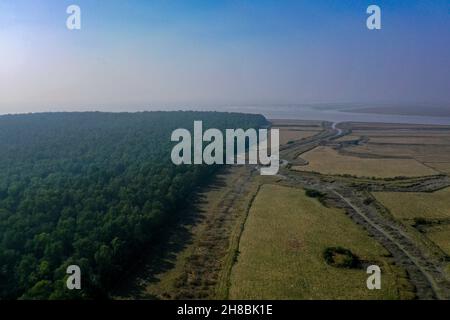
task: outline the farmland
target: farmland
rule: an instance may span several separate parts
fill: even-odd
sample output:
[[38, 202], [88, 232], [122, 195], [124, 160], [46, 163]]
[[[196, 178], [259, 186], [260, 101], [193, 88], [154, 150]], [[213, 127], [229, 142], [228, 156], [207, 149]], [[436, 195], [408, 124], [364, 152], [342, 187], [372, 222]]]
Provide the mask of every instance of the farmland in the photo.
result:
[[311, 137], [318, 133], [322, 130], [320, 122], [314, 121], [294, 121], [282, 120], [272, 121], [272, 128], [276, 128], [280, 130], [280, 143], [281, 145], [289, 143]]
[[450, 243], [449, 239], [450, 231], [450, 224], [445, 224], [447, 225], [441, 225], [428, 228], [426, 232], [426, 236], [438, 246], [448, 255], [450, 256]]
[[[287, 164], [281, 170], [279, 177], [263, 184], [251, 207], [239, 245], [239, 251], [230, 282], [229, 298], [292, 299], [411, 299], [445, 299], [449, 297], [447, 255], [449, 234], [447, 226], [448, 190], [450, 179], [432, 165], [436, 163], [443, 169], [449, 158], [447, 141], [450, 136], [450, 128], [441, 126], [351, 123], [341, 123], [338, 130], [329, 123], [323, 122], [319, 134], [283, 145], [281, 157]], [[386, 291], [372, 292], [365, 287], [363, 270], [339, 268], [326, 263], [320, 253], [336, 247], [360, 257], [362, 261], [370, 261], [380, 266], [384, 273], [383, 278], [387, 284]], [[281, 126], [281, 136], [297, 125], [293, 119]], [[384, 201], [383, 196], [405, 211], [396, 212]], [[305, 188], [318, 195], [317, 200], [305, 196]]]
[[419, 192], [377, 192], [373, 193], [377, 200], [387, 207], [395, 218], [410, 220], [415, 218], [436, 219], [450, 219], [450, 188], [436, 191], [431, 193]]
[[[230, 293], [231, 299], [394, 299], [399, 298], [395, 284], [396, 278], [386, 257], [387, 253], [382, 247], [349, 219], [341, 210], [325, 207], [318, 200], [307, 197], [304, 190], [273, 185], [263, 185], [251, 208], [240, 243], [238, 259], [232, 274]], [[385, 272], [383, 289], [379, 291], [369, 291], [365, 286], [366, 273], [362, 268], [351, 269], [339, 268], [327, 265], [322, 255], [326, 247], [342, 246], [349, 249], [361, 259], [382, 265]]]
[[351, 175], [382, 178], [399, 176], [414, 177], [412, 176], [432, 175], [438, 172], [424, 165], [413, 159], [380, 159], [362, 158], [340, 154], [335, 150], [329, 147], [324, 146], [320, 146], [300, 156], [309, 163], [304, 166], [298, 166], [294, 167], [295, 170], [306, 171], [313, 171], [325, 174], [344, 175], [344, 174]]
[[430, 193], [426, 192], [374, 192], [373, 194], [378, 201], [397, 219], [410, 228], [406, 229], [414, 236], [430, 241], [442, 251], [444, 257], [450, 254], [450, 187]]
[[[363, 124], [343, 123], [338, 131], [330, 123], [313, 121], [277, 120], [272, 123], [280, 132], [282, 166], [277, 176], [265, 177], [259, 175], [254, 167], [231, 167], [219, 174], [216, 180], [194, 197], [178, 227], [171, 234], [161, 250], [161, 256], [142, 262], [143, 270], [137, 270], [132, 285], [117, 291], [116, 298], [197, 299], [211, 298], [256, 299], [438, 299], [450, 297], [445, 272], [449, 264], [445, 262], [448, 252], [448, 234], [450, 179], [432, 167], [433, 163], [446, 164], [446, 130], [432, 126], [419, 126], [415, 129], [407, 125]], [[378, 265], [382, 273], [382, 290], [368, 290], [366, 267], [373, 264]], [[324, 254], [336, 250], [349, 253], [351, 264], [345, 264], [349, 256], [334, 252], [332, 264]], [[420, 137], [417, 145], [411, 144], [411, 137]]]
[[426, 165], [441, 173], [448, 174], [450, 174], [450, 162], [425, 162]]

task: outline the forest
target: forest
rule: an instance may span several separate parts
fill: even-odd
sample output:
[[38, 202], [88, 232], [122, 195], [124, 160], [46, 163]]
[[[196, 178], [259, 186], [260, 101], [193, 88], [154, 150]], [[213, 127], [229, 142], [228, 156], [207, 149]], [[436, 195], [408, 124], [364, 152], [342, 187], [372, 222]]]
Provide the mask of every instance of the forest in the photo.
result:
[[[202, 120], [205, 128], [257, 128], [268, 124], [264, 116], [234, 113], [177, 111], [171, 112], [108, 113], [92, 112], [70, 113], [47, 113], [0, 116], [0, 299], [85, 299], [108, 298], [118, 276], [126, 271], [144, 248], [158, 243], [158, 236], [167, 229], [170, 218], [188, 204], [188, 197], [192, 191], [206, 183], [218, 170], [218, 166], [196, 165], [173, 165], [170, 158], [170, 151], [174, 144], [169, 137], [177, 127], [191, 130], [195, 120]], [[82, 290], [68, 290], [66, 286], [66, 267], [74, 264], [80, 266], [82, 273]]]

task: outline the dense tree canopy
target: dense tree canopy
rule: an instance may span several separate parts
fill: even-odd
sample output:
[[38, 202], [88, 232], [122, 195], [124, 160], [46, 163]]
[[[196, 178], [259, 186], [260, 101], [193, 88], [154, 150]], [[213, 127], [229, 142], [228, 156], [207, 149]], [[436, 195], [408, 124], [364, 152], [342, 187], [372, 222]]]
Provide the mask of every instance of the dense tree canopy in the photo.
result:
[[[190, 192], [214, 174], [215, 166], [194, 165], [173, 166], [169, 155], [174, 144], [170, 140], [171, 131], [177, 128], [192, 128], [194, 120], [203, 120], [204, 128], [213, 127], [221, 129], [256, 127], [267, 124], [263, 116], [209, 112], [180, 112], [108, 113], [52, 113], [0, 116], [0, 299], [55, 299], [107, 297], [116, 277], [137, 257], [142, 247], [158, 241], [158, 232], [170, 216], [187, 203], [186, 199]], [[78, 264], [83, 271], [83, 290], [67, 290], [65, 284], [67, 265]]]

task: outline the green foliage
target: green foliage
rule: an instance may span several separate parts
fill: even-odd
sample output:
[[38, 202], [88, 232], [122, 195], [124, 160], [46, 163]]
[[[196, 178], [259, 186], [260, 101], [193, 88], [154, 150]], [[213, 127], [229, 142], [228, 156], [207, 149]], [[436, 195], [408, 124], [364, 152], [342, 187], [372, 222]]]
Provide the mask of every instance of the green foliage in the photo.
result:
[[319, 191], [311, 189], [305, 189], [305, 195], [312, 198], [321, 198], [325, 196], [325, 194], [324, 194]]
[[413, 225], [417, 227], [418, 226], [426, 225], [429, 224], [429, 221], [426, 219], [422, 217], [415, 217], [414, 219], [414, 223]]
[[327, 247], [323, 252], [323, 257], [327, 264], [331, 265], [335, 267], [346, 268], [356, 268], [360, 266], [360, 261], [358, 257], [353, 254], [350, 250], [340, 247]]
[[322, 203], [325, 206], [327, 206], [325, 200], [326, 194], [321, 192], [317, 190], [311, 189], [305, 189], [305, 195], [308, 197], [313, 198], [317, 198], [321, 204]]
[[[158, 242], [158, 234], [168, 222], [186, 204], [188, 195], [198, 186], [205, 182], [218, 169], [214, 166], [176, 166], [171, 163], [170, 154], [174, 143], [170, 141], [171, 132], [178, 127], [192, 130], [194, 120], [203, 120], [204, 128], [246, 128], [267, 125], [264, 116], [209, 112], [144, 112], [140, 113], [61, 113], [0, 116], [0, 299], [67, 299], [107, 297], [119, 274], [125, 270], [145, 247]], [[69, 264], [78, 264], [82, 271], [82, 291], [65, 290], [66, 269]]]

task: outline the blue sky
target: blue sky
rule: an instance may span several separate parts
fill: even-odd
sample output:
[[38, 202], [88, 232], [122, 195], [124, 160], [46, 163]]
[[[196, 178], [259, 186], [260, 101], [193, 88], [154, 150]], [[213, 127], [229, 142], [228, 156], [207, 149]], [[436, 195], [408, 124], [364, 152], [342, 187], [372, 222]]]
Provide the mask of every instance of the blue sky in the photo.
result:
[[[368, 103], [375, 102], [435, 104], [450, 103], [450, 1], [427, 1], [265, 0], [175, 0], [123, 1], [1, 0], [0, 8], [0, 113], [57, 110], [135, 110], [150, 106], [199, 106], [352, 102]], [[369, 4], [378, 4], [382, 10], [382, 31], [369, 31], [366, 27], [366, 9]], [[77, 31], [66, 30], [66, 7], [71, 4], [80, 5], [82, 13], [82, 29]]]

